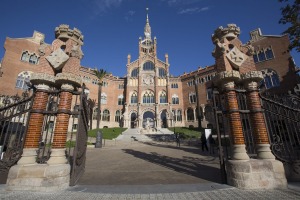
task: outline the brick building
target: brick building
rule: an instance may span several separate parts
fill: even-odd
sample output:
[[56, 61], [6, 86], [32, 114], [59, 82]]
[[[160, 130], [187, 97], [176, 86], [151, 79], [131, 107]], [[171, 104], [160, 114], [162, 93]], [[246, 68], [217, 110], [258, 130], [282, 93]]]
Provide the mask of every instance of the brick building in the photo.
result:
[[[199, 68], [189, 73], [185, 73], [177, 77], [171, 77], [170, 74], [171, 67], [166, 53], [163, 61], [157, 57], [157, 41], [155, 37], [152, 37], [150, 24], [147, 14], [146, 24], [144, 28], [144, 37], [138, 40], [139, 55], [137, 59], [132, 60], [131, 55], [127, 55], [127, 75], [124, 77], [117, 77], [111, 74], [106, 76], [103, 81], [102, 95], [101, 100], [101, 122], [99, 126], [137, 128], [148, 127], [152, 130], [161, 128], [177, 126], [199, 126], [206, 127], [214, 121], [211, 104], [212, 92], [212, 80], [217, 72], [214, 64], [203, 68]], [[33, 36], [28, 38], [6, 38], [4, 46], [5, 50], [5, 54], [2, 60], [0, 71], [0, 95], [11, 95], [20, 94], [29, 87], [26, 82], [30, 81], [30, 75], [34, 72], [41, 72], [42, 64], [39, 59], [43, 49], [45, 49], [41, 47], [49, 45], [44, 42], [44, 34], [34, 31]], [[253, 59], [257, 69], [263, 71], [265, 78], [261, 86], [267, 89], [273, 88], [277, 88], [277, 91], [292, 89], [299, 79], [295, 72], [295, 65], [291, 56], [288, 50], [289, 41], [287, 35], [277, 36], [262, 35], [260, 29], [256, 29], [250, 33], [251, 38], [247, 44], [254, 46], [254, 52]], [[93, 74], [93, 69], [82, 66], [78, 73], [89, 90], [89, 98], [93, 99], [97, 101], [98, 81]], [[93, 129], [96, 125], [97, 106], [95, 105], [93, 116]]]

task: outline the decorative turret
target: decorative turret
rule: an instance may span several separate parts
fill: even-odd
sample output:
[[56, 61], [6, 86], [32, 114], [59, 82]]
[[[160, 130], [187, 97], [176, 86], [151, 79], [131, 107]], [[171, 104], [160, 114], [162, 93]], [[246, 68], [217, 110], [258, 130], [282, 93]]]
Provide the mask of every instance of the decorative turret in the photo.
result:
[[225, 38], [229, 41], [230, 41], [238, 37], [240, 33], [240, 28], [235, 24], [228, 24], [226, 28], [224, 28], [221, 26], [214, 31], [214, 34], [212, 34], [212, 40], [214, 44], [219, 41], [221, 41]]
[[55, 28], [55, 38], [58, 39], [71, 39], [75, 41], [80, 45], [83, 45], [83, 39], [84, 37], [79, 29], [75, 28], [72, 30], [73, 29], [69, 29], [69, 25], [63, 24], [58, 27]]
[[146, 8], [147, 12], [146, 23], [144, 30], [144, 33], [145, 39], [150, 39], [151, 41], [151, 28], [149, 23], [148, 10], [150, 9]]

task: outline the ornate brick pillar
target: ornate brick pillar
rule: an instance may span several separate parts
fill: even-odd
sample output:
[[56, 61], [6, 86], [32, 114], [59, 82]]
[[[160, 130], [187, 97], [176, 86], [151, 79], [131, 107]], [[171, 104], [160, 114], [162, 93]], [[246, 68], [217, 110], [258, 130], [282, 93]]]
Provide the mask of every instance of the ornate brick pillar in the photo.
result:
[[258, 82], [262, 80], [263, 76], [261, 72], [259, 71], [252, 71], [241, 75], [246, 89], [247, 91], [247, 101], [250, 112], [250, 118], [252, 126], [252, 131], [254, 138], [256, 146], [257, 156], [258, 159], [275, 159], [274, 155], [271, 153], [269, 140], [266, 126], [261, 105], [260, 98], [258, 92]]
[[249, 156], [247, 154], [245, 146], [245, 142], [244, 138], [239, 110], [237, 98], [235, 90], [235, 82], [239, 80], [240, 80], [240, 75], [238, 71], [223, 71], [225, 72], [221, 72], [217, 75], [216, 82], [217, 80], [219, 86], [224, 90], [226, 99], [227, 105], [226, 104], [228, 114], [227, 114], [229, 122], [230, 130], [230, 139], [232, 146], [231, 158], [234, 160], [249, 160]]
[[25, 139], [23, 153], [21, 158], [18, 162], [18, 165], [32, 164], [36, 163], [36, 157], [37, 155], [36, 151], [38, 147], [41, 134], [43, 130], [43, 123], [44, 119], [43, 110], [45, 112], [48, 101], [48, 93], [50, 86], [48, 85], [54, 84], [54, 77], [50, 75], [41, 73], [34, 73], [31, 77], [31, 81], [34, 85], [36, 89], [37, 89], [35, 93], [34, 100], [29, 120], [27, 134]]
[[51, 152], [51, 156], [47, 163], [51, 165], [54, 164], [65, 164], [68, 162], [65, 155], [67, 135], [70, 115], [71, 111], [72, 99], [72, 92], [76, 87], [80, 87], [81, 81], [80, 77], [76, 75], [67, 73], [61, 73], [56, 75], [56, 83], [61, 84], [61, 90], [59, 102], [58, 107], [58, 112], [56, 120], [52, 146]]

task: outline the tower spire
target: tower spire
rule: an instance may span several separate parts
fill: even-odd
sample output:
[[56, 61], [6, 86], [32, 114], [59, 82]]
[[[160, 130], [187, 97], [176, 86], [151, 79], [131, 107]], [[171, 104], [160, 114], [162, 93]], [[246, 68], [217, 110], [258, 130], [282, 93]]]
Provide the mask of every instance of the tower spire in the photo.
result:
[[144, 34], [146, 39], [151, 39], [151, 28], [149, 22], [148, 12], [149, 8], [146, 8], [146, 24], [144, 30]]

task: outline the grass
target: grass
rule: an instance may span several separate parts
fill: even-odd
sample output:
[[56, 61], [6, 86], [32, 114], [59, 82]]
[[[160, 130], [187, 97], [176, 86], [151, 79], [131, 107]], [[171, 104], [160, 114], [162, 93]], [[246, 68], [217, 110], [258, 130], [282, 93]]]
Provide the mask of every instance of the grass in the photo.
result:
[[[76, 141], [70, 141], [70, 140], [66, 142], [66, 148], [75, 147]], [[93, 143], [87, 142], [87, 145], [91, 145]]]
[[[102, 132], [103, 139], [106, 139], [111, 140], [119, 136], [122, 132], [126, 130], [128, 128], [121, 128], [118, 127], [114, 128], [106, 128], [100, 129]], [[88, 131], [88, 136], [91, 137], [96, 137], [97, 131], [97, 129], [93, 129], [93, 130]]]
[[[199, 130], [196, 128], [180, 127], [175, 127], [175, 132], [180, 134], [182, 136], [180, 137], [184, 139], [195, 138], [199, 138], [201, 137], [201, 133], [204, 133], [204, 129], [201, 129], [199, 133]], [[174, 128], [168, 128], [170, 131], [174, 132]]]

